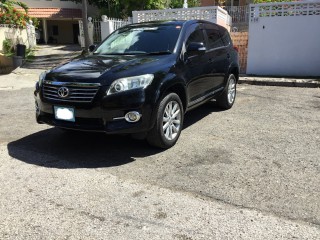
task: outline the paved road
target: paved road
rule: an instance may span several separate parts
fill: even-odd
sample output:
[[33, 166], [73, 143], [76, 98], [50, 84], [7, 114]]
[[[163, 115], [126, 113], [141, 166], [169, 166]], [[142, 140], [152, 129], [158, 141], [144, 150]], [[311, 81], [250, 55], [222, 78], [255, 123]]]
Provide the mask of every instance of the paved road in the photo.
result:
[[[0, 118], [0, 226], [0, 239], [285, 239], [320, 239], [320, 149], [320, 89], [239, 85], [236, 103], [230, 111], [221, 111], [208, 104], [187, 114], [184, 129], [177, 145], [164, 152], [150, 147], [143, 141], [133, 140], [125, 136], [106, 136], [102, 134], [82, 134], [68, 135], [54, 128], [36, 124], [34, 118], [34, 102], [32, 95], [34, 80], [29, 78], [11, 83], [10, 88], [0, 88], [1, 105]], [[0, 83], [5, 79], [0, 75]]]
[[239, 89], [237, 102], [231, 111], [220, 112], [208, 105], [189, 113], [186, 118], [186, 126], [177, 145], [173, 148], [162, 152], [149, 147], [146, 143], [121, 136], [114, 137], [101, 134], [78, 134], [74, 136], [67, 135], [56, 129], [34, 123], [32, 88], [9, 91], [0, 91], [2, 106], [0, 122], [0, 169], [1, 195], [0, 239], [21, 239], [66, 238], [70, 235], [72, 239], [99, 238], [128, 239], [132, 238], [151, 239], [198, 239], [231, 238], [272, 239], [281, 238], [316, 239], [320, 237], [319, 224], [320, 209], [319, 174], [319, 122], [320, 94], [318, 89], [283, 88], [242, 85]]

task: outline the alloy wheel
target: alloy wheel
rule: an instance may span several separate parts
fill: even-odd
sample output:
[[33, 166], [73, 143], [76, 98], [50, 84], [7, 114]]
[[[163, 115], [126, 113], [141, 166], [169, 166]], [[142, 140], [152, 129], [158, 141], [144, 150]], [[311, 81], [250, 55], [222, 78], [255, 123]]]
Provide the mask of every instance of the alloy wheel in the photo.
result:
[[163, 115], [163, 131], [164, 137], [168, 140], [174, 140], [178, 135], [180, 131], [181, 123], [181, 111], [179, 103], [175, 101], [170, 101], [166, 106]]
[[234, 102], [236, 93], [236, 83], [234, 78], [230, 78], [228, 88], [228, 103], [231, 104]]

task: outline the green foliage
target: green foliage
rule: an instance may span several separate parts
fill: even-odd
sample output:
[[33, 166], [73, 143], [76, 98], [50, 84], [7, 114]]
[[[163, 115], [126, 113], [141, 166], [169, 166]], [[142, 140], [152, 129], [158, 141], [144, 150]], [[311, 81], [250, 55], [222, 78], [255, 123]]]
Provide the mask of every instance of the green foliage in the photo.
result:
[[[183, 6], [184, 1], [182, 0], [171, 0], [169, 4], [169, 7], [172, 8], [182, 8]], [[197, 7], [200, 6], [200, 2], [197, 0], [188, 0], [187, 3], [188, 1], [188, 6], [189, 8], [193, 7]]]
[[[14, 0], [0, 0], [0, 24], [7, 24], [16, 27], [21, 28], [25, 28], [28, 21], [31, 20], [35, 23], [37, 24], [39, 23], [37, 19], [33, 18], [28, 15], [28, 7], [25, 3], [13, 1]], [[15, 5], [20, 7], [25, 11], [23, 12], [22, 12], [18, 10], [14, 7]]]
[[[100, 9], [100, 15], [106, 15], [109, 17], [122, 18], [126, 18], [132, 15], [132, 11], [145, 10], [161, 9], [176, 8], [182, 8], [183, 6], [184, 0], [127, 0], [88, 0], [89, 3], [96, 6]], [[188, 7], [196, 7], [200, 5], [200, 0], [188, 0]], [[78, 3], [82, 3], [82, 0], [71, 0]]]
[[33, 24], [32, 24], [35, 28], [39, 28], [38, 27], [40, 23], [39, 19], [34, 17], [29, 18], [32, 20]]
[[10, 39], [6, 39], [4, 40], [3, 41], [3, 51], [6, 56], [12, 56], [14, 54], [14, 50], [12, 41]]
[[26, 60], [30, 62], [31, 61], [35, 59], [35, 49], [33, 48], [30, 48], [26, 49]]

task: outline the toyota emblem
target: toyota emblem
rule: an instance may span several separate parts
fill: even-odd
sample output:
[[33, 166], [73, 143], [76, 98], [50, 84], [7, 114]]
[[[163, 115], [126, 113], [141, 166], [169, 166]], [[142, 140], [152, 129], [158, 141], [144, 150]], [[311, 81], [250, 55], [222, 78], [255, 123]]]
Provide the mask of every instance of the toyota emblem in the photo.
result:
[[58, 92], [59, 97], [64, 98], [66, 98], [69, 94], [69, 89], [66, 87], [61, 87], [59, 88], [57, 94]]

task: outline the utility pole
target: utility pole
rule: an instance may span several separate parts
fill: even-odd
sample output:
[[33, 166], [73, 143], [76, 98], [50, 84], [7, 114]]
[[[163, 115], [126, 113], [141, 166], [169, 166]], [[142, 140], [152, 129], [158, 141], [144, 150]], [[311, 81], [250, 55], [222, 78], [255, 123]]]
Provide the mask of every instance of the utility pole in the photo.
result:
[[87, 11], [87, 0], [82, 0], [82, 18], [84, 34], [84, 42], [85, 47], [84, 52], [87, 53], [89, 48], [89, 37], [88, 28]]

